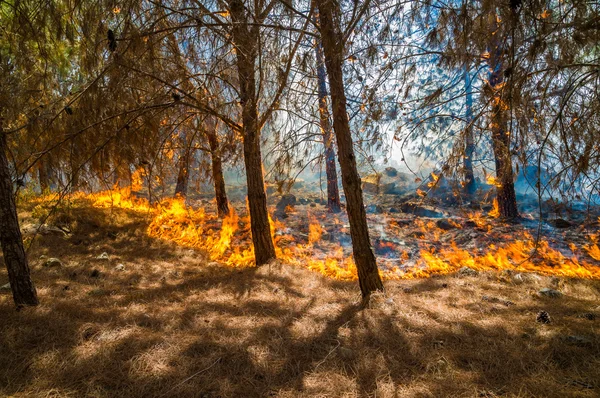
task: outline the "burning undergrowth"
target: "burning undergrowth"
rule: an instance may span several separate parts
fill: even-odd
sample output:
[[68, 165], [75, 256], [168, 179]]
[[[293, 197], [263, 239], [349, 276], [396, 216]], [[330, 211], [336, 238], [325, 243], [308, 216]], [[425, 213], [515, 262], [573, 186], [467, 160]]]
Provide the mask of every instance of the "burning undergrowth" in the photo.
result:
[[[369, 215], [373, 246], [383, 273], [389, 279], [433, 276], [422, 279], [387, 280], [385, 293], [375, 293], [367, 307], [362, 307], [356, 283], [328, 278], [307, 269], [310, 265], [323, 263], [331, 276], [352, 281], [354, 275], [346, 217], [326, 214], [323, 208], [304, 204], [288, 209], [285, 220], [272, 222], [279, 257], [294, 262], [252, 268], [248, 220], [243, 205], [221, 222], [208, 207], [185, 206], [181, 200], [167, 200], [154, 206], [125, 192], [111, 200], [109, 194], [77, 195], [63, 202], [31, 246], [29, 256], [41, 303], [38, 308], [14, 311], [9, 292], [0, 293], [0, 312], [6, 316], [0, 330], [0, 396], [222, 397], [407, 396], [496, 396], [597, 397], [599, 376], [597, 323], [600, 281], [521, 273], [508, 249], [528, 233], [527, 225], [503, 224], [484, 213], [427, 218], [404, 213]], [[594, 270], [593, 243], [584, 229], [544, 230], [549, 247], [563, 255], [563, 264], [552, 264], [542, 245], [530, 263], [560, 271], [575, 258]], [[31, 239], [30, 226], [54, 204], [45, 197], [20, 206], [25, 238]], [[461, 265], [484, 268], [497, 266], [484, 255], [499, 257], [500, 248], [506, 250], [512, 272], [477, 272], [467, 268], [455, 274], [438, 276]], [[443, 270], [433, 268], [440, 265], [423, 253], [447, 263]], [[474, 264], [462, 259], [468, 254]]]
[[[584, 227], [563, 229], [546, 229], [538, 236], [535, 223], [507, 224], [494, 219], [493, 209], [489, 214], [456, 210], [452, 216], [441, 218], [420, 217], [405, 213], [383, 214], [368, 214], [373, 246], [383, 278], [389, 280], [420, 278], [456, 272], [465, 267], [481, 271], [494, 271], [533, 272], [541, 274], [590, 279], [600, 279], [600, 250], [596, 235]], [[250, 233], [250, 222], [245, 208], [232, 209], [222, 221], [215, 214], [195, 205], [187, 205], [182, 198], [166, 199], [152, 206], [144, 198], [137, 198], [128, 188], [91, 194], [77, 193], [69, 196], [70, 203], [86, 202], [97, 208], [122, 208], [147, 215], [150, 220], [146, 232], [147, 236], [207, 252], [213, 262], [233, 267], [249, 267], [253, 265], [253, 252]], [[278, 257], [281, 261], [313, 270], [329, 277], [341, 280], [355, 280], [357, 276], [353, 261], [348, 221], [344, 215], [330, 215], [322, 208], [300, 205], [287, 208], [285, 221], [271, 219], [271, 229]], [[38, 207], [48, 207], [56, 198], [47, 197], [38, 199]]]

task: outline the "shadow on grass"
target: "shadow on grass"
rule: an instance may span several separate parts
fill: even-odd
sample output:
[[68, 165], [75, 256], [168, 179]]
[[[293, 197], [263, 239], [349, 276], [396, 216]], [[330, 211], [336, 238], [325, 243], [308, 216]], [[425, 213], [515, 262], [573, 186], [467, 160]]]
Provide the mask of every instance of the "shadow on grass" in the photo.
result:
[[[383, 396], [547, 396], [597, 396], [600, 371], [598, 336], [592, 333], [594, 323], [574, 316], [587, 308], [593, 308], [593, 299], [566, 298], [552, 301], [529, 297], [519, 299], [526, 289], [473, 278], [471, 284], [458, 284], [453, 276], [420, 281], [388, 282], [388, 296], [376, 295], [365, 309], [359, 305], [357, 284], [328, 280], [306, 270], [284, 266], [240, 270], [206, 266], [192, 254], [182, 255], [179, 248], [135, 235], [142, 225], [127, 224], [115, 230], [115, 243], [107, 243], [104, 235], [78, 233], [92, 245], [108, 246], [121, 257], [145, 266], [138, 269], [132, 266], [121, 272], [113, 270], [114, 263], [89, 263], [103, 272], [95, 279], [84, 273], [73, 276], [73, 269], [89, 269], [82, 265], [53, 269], [34, 267], [42, 304], [39, 308], [15, 312], [8, 294], [0, 297], [0, 395], [47, 396], [150, 397]], [[73, 245], [59, 248], [57, 237], [43, 237], [37, 250], [55, 249], [57, 255], [86, 257], [98, 250]], [[549, 308], [556, 321], [550, 325], [535, 324], [534, 317], [539, 308]], [[511, 298], [516, 304], [508, 306], [499, 301], [482, 301], [477, 284], [486, 285], [486, 295]], [[566, 340], [561, 336], [586, 332], [588, 341]]]

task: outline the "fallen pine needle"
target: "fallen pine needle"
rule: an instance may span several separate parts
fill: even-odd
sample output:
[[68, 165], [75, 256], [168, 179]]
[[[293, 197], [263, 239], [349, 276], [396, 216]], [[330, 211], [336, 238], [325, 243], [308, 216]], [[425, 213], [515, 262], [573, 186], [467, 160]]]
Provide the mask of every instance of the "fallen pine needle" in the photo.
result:
[[221, 359], [221, 357], [220, 356], [217, 360], [207, 367], [193, 374], [176, 385], [159, 397], [161, 398], [166, 396], [173, 391], [193, 378], [202, 373], [208, 370], [217, 364]]

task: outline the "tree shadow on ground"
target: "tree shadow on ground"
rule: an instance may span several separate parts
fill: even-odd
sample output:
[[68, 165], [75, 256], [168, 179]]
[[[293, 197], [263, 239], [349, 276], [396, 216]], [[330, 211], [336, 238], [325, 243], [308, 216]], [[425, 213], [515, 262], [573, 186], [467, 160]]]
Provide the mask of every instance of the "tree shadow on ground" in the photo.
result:
[[[593, 397], [598, 391], [600, 349], [594, 322], [575, 316], [594, 306], [595, 295], [550, 301], [527, 294], [536, 286], [514, 286], [481, 277], [462, 280], [452, 276], [420, 281], [387, 282], [388, 295], [376, 294], [366, 306], [361, 303], [355, 282], [331, 281], [307, 270], [288, 266], [236, 269], [212, 266], [175, 246], [138, 237], [136, 248], [121, 247], [142, 267], [127, 266], [126, 271], [115, 271], [113, 262], [92, 262], [101, 274], [93, 278], [84, 272], [73, 276], [74, 269], [86, 269], [84, 265], [69, 265], [56, 269], [33, 267], [42, 302], [39, 308], [15, 312], [8, 294], [0, 297], [0, 395], [134, 397], [395, 396], [572, 396]], [[555, 320], [549, 326], [535, 323], [535, 315], [540, 308], [547, 308]], [[75, 260], [92, 252], [69, 247], [61, 249]], [[52, 239], [39, 244], [45, 250], [57, 244]], [[567, 339], [563, 336], [582, 334], [587, 340]], [[116, 234], [129, 234], [128, 226]], [[503, 300], [511, 299], [514, 305], [505, 305]], [[499, 300], [482, 299], [482, 294]]]

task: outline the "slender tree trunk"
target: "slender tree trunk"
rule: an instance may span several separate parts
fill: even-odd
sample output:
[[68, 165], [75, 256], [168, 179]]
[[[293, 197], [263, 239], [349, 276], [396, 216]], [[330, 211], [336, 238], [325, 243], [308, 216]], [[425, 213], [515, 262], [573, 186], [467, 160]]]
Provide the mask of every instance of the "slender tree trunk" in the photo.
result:
[[187, 194], [189, 179], [189, 155], [186, 150], [186, 153], [182, 153], [179, 162], [179, 168], [177, 180], [175, 189], [174, 196], [180, 196], [186, 198]]
[[[337, 213], [341, 211], [341, 207], [336, 166], [336, 155], [334, 145], [334, 136], [330, 120], [327, 101], [327, 88], [325, 63], [321, 39], [317, 38], [315, 47], [318, 85], [318, 96], [320, 120], [320, 125], [323, 136], [326, 166], [327, 186], [328, 210], [333, 213]], [[316, 15], [314, 23], [319, 24], [319, 19]]]
[[126, 169], [124, 174], [123, 174], [125, 183], [123, 183], [123, 186], [127, 187], [131, 187], [132, 186], [133, 178], [133, 173], [131, 169], [131, 166], [128, 162], [127, 164], [127, 169]]
[[113, 170], [113, 187], [119, 187], [120, 185], [120, 179], [118, 170], [118, 166], [115, 166]]
[[503, 61], [504, 53], [500, 40], [498, 26], [495, 15], [490, 15], [490, 22], [492, 37], [488, 61], [490, 70], [489, 83], [493, 93], [491, 113], [492, 146], [494, 154], [496, 170], [496, 176], [499, 183], [497, 187], [497, 199], [501, 218], [513, 219], [519, 216], [517, 207], [513, 176], [512, 160], [510, 152], [510, 132], [507, 128], [508, 105], [502, 97], [502, 88], [504, 81], [504, 68]]
[[496, 176], [499, 183], [497, 186], [497, 199], [501, 218], [513, 219], [519, 216], [516, 200], [516, 194], [514, 186], [512, 163], [510, 152], [510, 138], [506, 128], [507, 123], [502, 103], [499, 96], [493, 100], [499, 99], [499, 104], [492, 104], [492, 145], [494, 154], [496, 170]]
[[180, 196], [185, 198], [187, 194], [189, 182], [189, 170], [191, 157], [189, 145], [186, 132], [181, 132], [180, 140], [183, 148], [180, 153], [179, 162], [179, 168], [175, 191], [173, 196]]
[[261, 157], [255, 74], [255, 66], [257, 58], [259, 27], [254, 25], [249, 29], [243, 0], [230, 0], [230, 10], [233, 23], [232, 32], [237, 60], [237, 65], [240, 88], [240, 100], [242, 108], [243, 149], [246, 174], [252, 238], [257, 266], [263, 265], [276, 257], [273, 241], [271, 237]]
[[362, 193], [361, 182], [357, 169], [347, 111], [342, 68], [343, 58], [343, 44], [339, 26], [336, 26], [333, 18], [335, 6], [333, 0], [317, 0], [321, 21], [320, 28], [331, 92], [333, 116], [333, 124], [339, 152], [339, 159], [342, 176], [342, 182], [347, 204], [347, 210], [353, 247], [353, 253], [358, 273], [360, 287], [363, 297], [367, 297], [376, 290], [383, 290], [383, 286], [371, 246]]
[[50, 184], [49, 181], [49, 177], [45, 162], [42, 158], [38, 162], [38, 179], [40, 187], [41, 193], [42, 193], [46, 192], [49, 188]]
[[229, 206], [226, 192], [225, 183], [223, 172], [222, 161], [218, 139], [216, 131], [206, 131], [206, 135], [209, 143], [212, 167], [212, 171], [218, 215], [221, 219], [229, 214]]
[[476, 190], [476, 186], [473, 167], [473, 156], [475, 149], [475, 145], [472, 126], [473, 116], [473, 109], [472, 86], [470, 74], [467, 66], [465, 64], [464, 73], [464, 78], [466, 94], [465, 103], [466, 112], [465, 119], [466, 117], [465, 144], [464, 164], [465, 176], [465, 192], [469, 195], [473, 195]]
[[52, 179], [53, 172], [51, 164], [50, 154], [48, 153], [41, 157], [38, 161], [38, 178], [40, 186], [41, 192], [43, 193], [47, 191], [52, 189], [53, 181], [53, 177]]
[[70, 191], [75, 193], [78, 189], [80, 185], [80, 171], [78, 167], [79, 166], [72, 166], [71, 168], [71, 172], [69, 175], [69, 181], [66, 182], [71, 184], [70, 185]]
[[67, 183], [69, 187], [70, 192], [75, 192], [79, 187], [80, 167], [76, 158], [77, 151], [75, 147], [75, 142], [71, 142], [70, 148], [69, 161], [69, 167], [70, 171], [67, 175], [68, 180]]
[[33, 306], [38, 304], [38, 300], [36, 290], [30, 276], [30, 271], [26, 255], [24, 250], [22, 238], [19, 226], [13, 188], [8, 161], [6, 153], [7, 149], [6, 137], [0, 128], [0, 243], [2, 247], [4, 259], [8, 272], [9, 279], [14, 301], [18, 308], [22, 306], [29, 305]]

